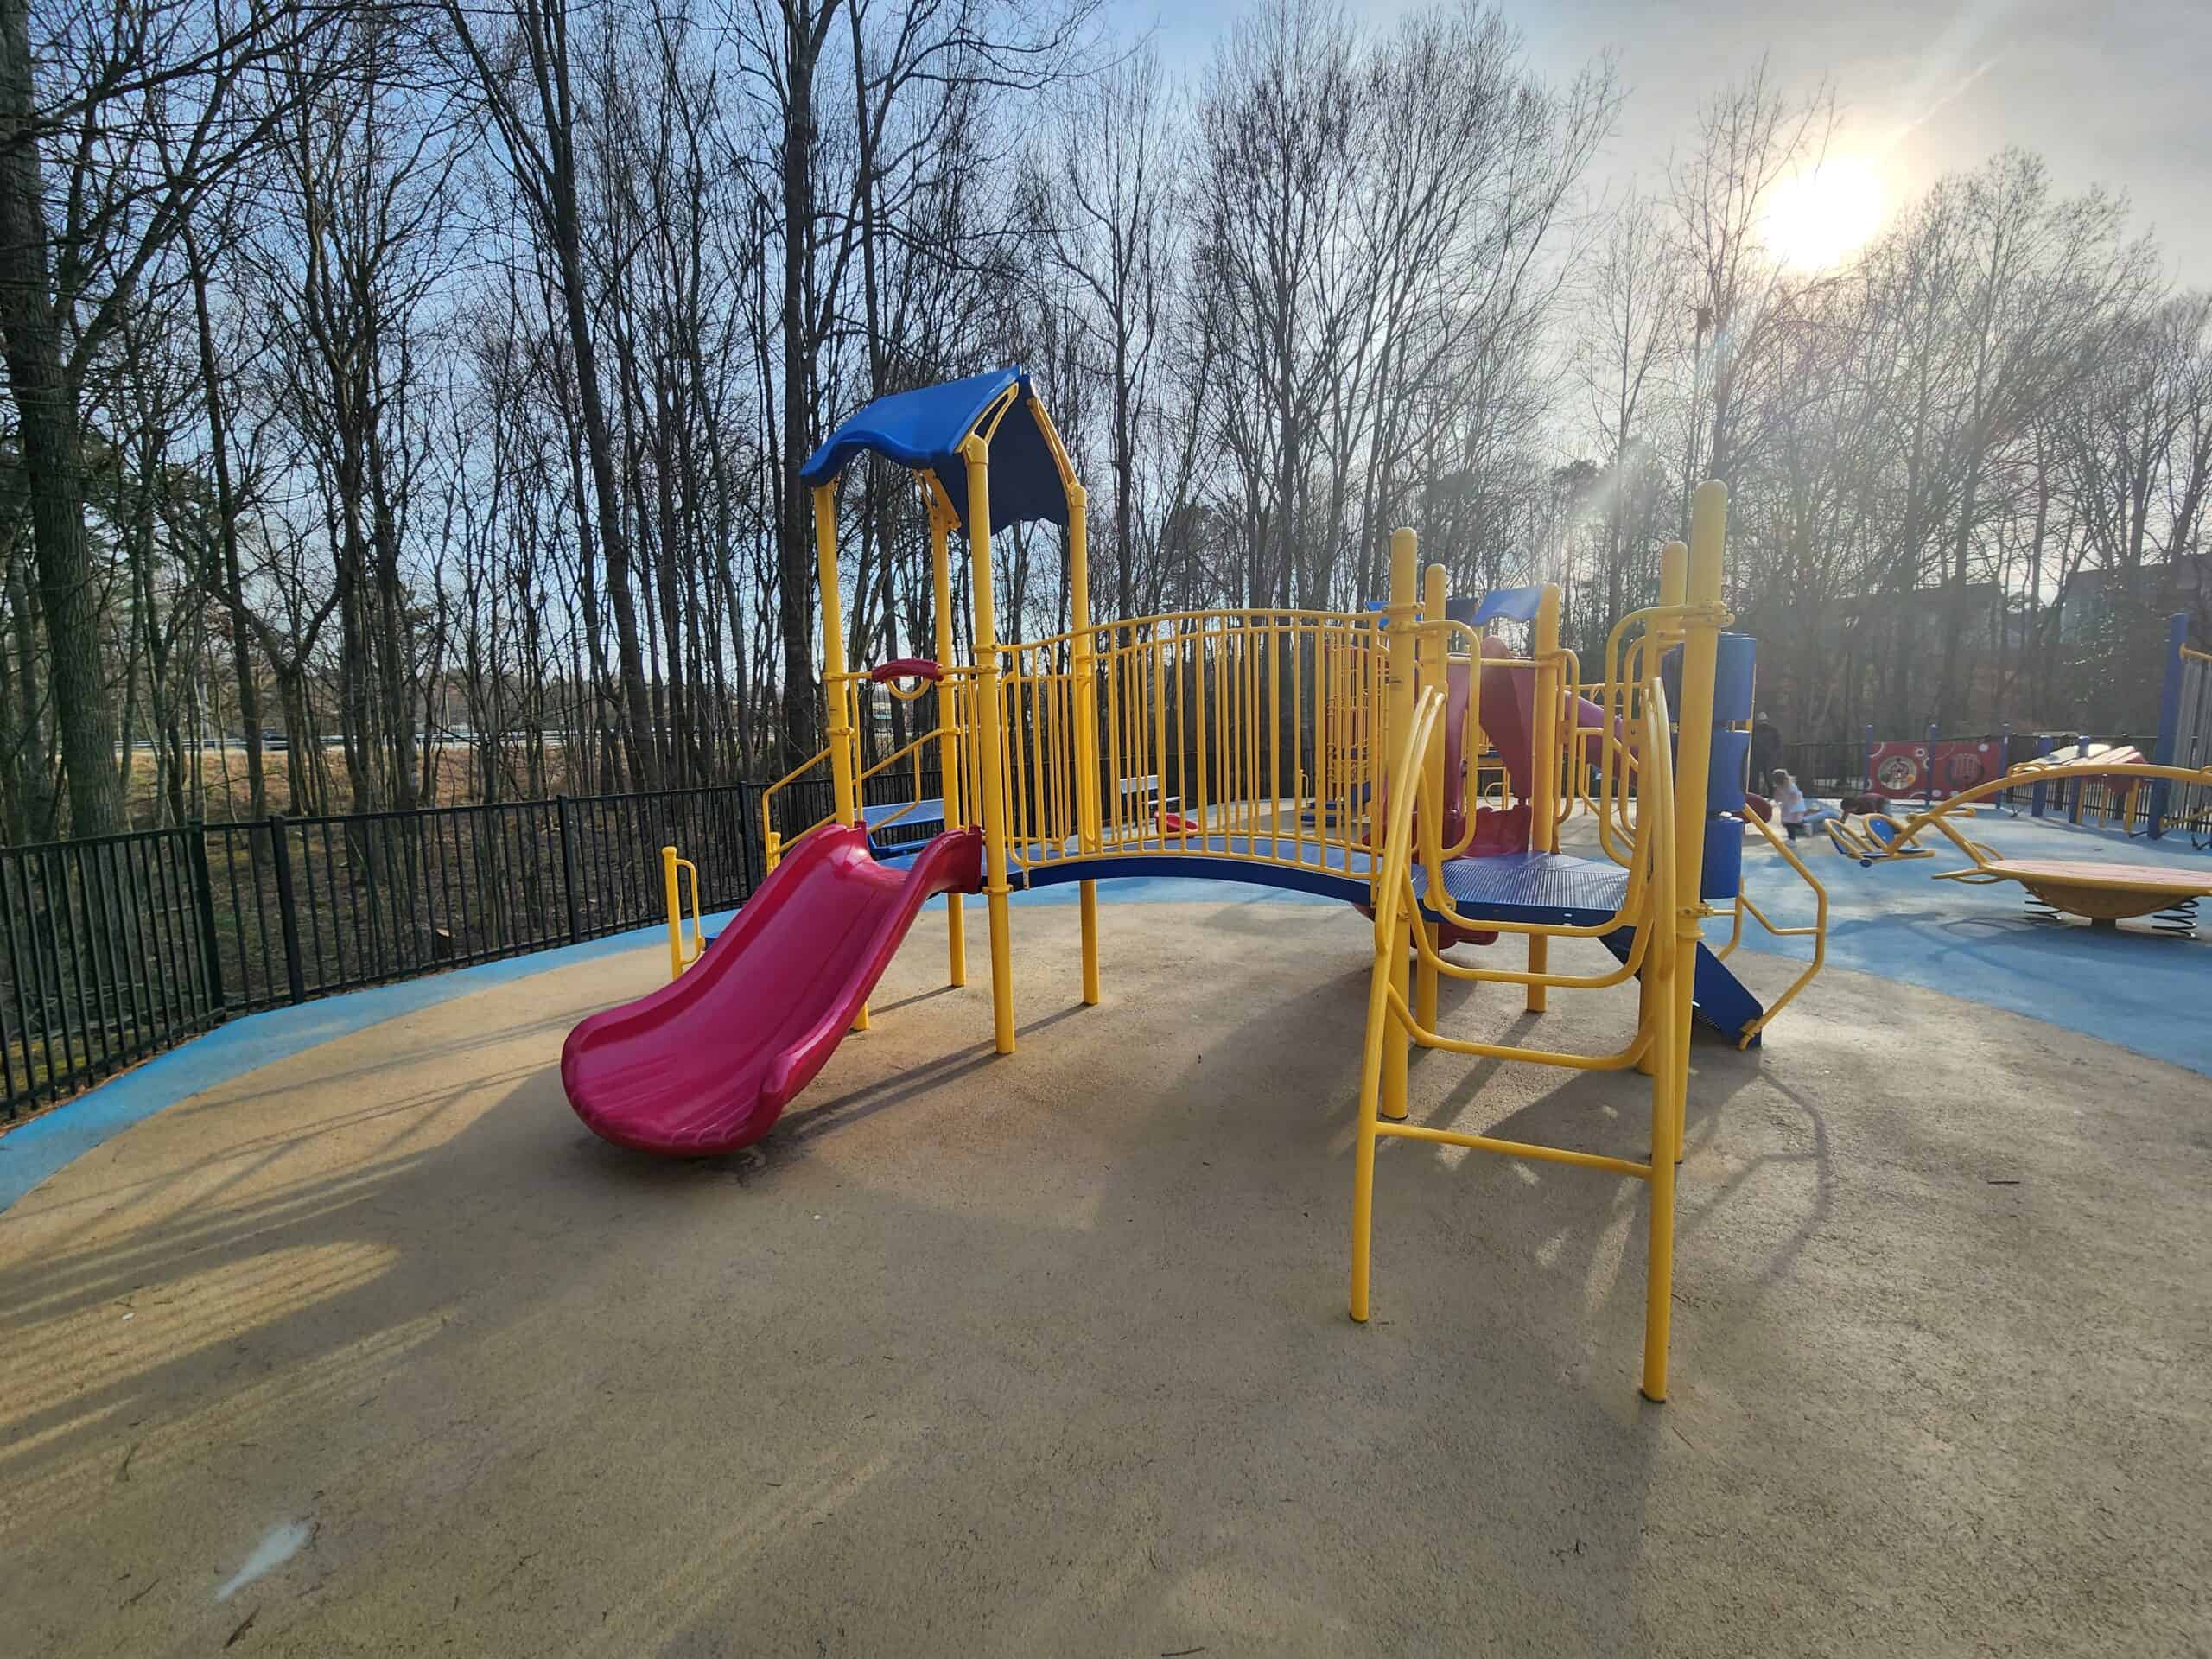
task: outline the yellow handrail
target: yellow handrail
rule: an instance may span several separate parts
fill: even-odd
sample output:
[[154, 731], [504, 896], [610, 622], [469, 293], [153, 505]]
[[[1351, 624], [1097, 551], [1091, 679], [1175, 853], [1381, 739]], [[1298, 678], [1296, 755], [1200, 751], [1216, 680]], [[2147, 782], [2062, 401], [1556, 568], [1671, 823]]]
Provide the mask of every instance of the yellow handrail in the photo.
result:
[[[697, 868], [691, 861], [679, 856], [675, 847], [671, 845], [662, 848], [664, 890], [668, 919], [671, 980], [677, 979], [690, 963], [698, 959], [704, 948], [703, 931], [700, 916]], [[679, 893], [680, 890], [679, 870], [690, 872], [692, 942], [687, 952], [683, 944]]]
[[1815, 940], [1813, 960], [1785, 990], [1738, 1034], [1738, 1048], [1745, 1048], [1818, 974], [1824, 963], [1829, 902], [1825, 887], [1766, 820], [1746, 813], [1747, 821], [1752, 823], [1814, 893], [1816, 905], [1815, 920], [1810, 926], [1781, 927], [1773, 923], [1747, 894], [1738, 892], [1730, 949], [1740, 934], [1743, 914], [1747, 911], [1770, 935], [1777, 938], [1810, 937]]
[[[780, 856], [781, 839], [774, 827], [772, 807], [775, 798], [788, 786], [830, 759], [830, 750], [825, 747], [766, 786], [762, 792], [760, 807], [766, 868], [771, 871], [775, 868]], [[798, 833], [803, 836], [825, 819]]]
[[[920, 800], [927, 747], [938, 744], [941, 760], [947, 752], [957, 754], [967, 728], [956, 721], [948, 725], [941, 715], [939, 724], [921, 732], [855, 775], [853, 786], [861, 819], [865, 820], [867, 783], [905, 759], [912, 759], [913, 798], [900, 804], [900, 810], [874, 822], [872, 831], [893, 827], [912, 811]], [[784, 850], [823, 824], [837, 820], [836, 810], [786, 837], [774, 829], [772, 804], [781, 791], [831, 758], [827, 747], [763, 789], [760, 809], [766, 868], [774, 869]], [[963, 685], [973, 677], [971, 671], [947, 671], [937, 683], [941, 692]], [[837, 676], [842, 683], [867, 681], [865, 673]], [[950, 803], [957, 797], [948, 793], [947, 828], [959, 827], [951, 821]], [[893, 686], [893, 694], [910, 702], [920, 693], [903, 694]], [[941, 788], [951, 790], [955, 785], [941, 778]], [[959, 692], [956, 688], [950, 693], [957, 709]], [[944, 742], [949, 735], [954, 747], [948, 751]]]

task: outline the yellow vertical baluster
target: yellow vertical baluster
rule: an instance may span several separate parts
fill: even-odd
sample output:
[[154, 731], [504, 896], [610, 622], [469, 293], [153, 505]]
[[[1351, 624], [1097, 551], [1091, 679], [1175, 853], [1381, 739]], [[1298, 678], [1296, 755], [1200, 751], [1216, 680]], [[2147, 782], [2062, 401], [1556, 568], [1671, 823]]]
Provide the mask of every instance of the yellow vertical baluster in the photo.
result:
[[[934, 487], [928, 493], [935, 655], [944, 674], [936, 684], [933, 699], [939, 728], [938, 752], [945, 830], [950, 832], [964, 828], [961, 772], [961, 738], [957, 680], [952, 677], [954, 645], [948, 545], [950, 518]], [[965, 985], [964, 896], [956, 889], [946, 893], [950, 984], [957, 987]]]
[[[1376, 767], [1387, 743], [1411, 729], [1417, 677], [1415, 624], [1418, 613], [1417, 539], [1413, 530], [1402, 528], [1392, 532], [1389, 603], [1388, 613], [1389, 713], [1384, 733], [1366, 733], [1369, 768]], [[1382, 1116], [1397, 1121], [1407, 1116], [1408, 1041], [1403, 1031], [1391, 1030], [1382, 1054], [1381, 1109]], [[1391, 990], [1402, 1001], [1407, 999], [1412, 920], [1400, 906], [1389, 943]], [[1383, 861], [1380, 833], [1369, 836], [1373, 848], [1372, 865], [1379, 887]], [[1378, 891], [1373, 900], [1380, 914], [1384, 900]]]
[[1000, 748], [1001, 719], [990, 543], [987, 445], [971, 435], [962, 445], [967, 474], [967, 512], [971, 557], [971, 597], [979, 717], [978, 760], [985, 847], [985, 876], [992, 962], [995, 1047], [999, 1053], [1013, 1053], [1015, 1043], [1007, 861], [1003, 760]]
[[1197, 621], [1192, 679], [1194, 703], [1193, 734], [1196, 797], [1195, 808], [1201, 831], [1200, 850], [1205, 850], [1204, 835], [1211, 831], [1207, 735], [1208, 702], [1206, 682], [1208, 671], [1206, 632], [1203, 615]]
[[[1535, 626], [1532, 702], [1534, 718], [1529, 760], [1530, 848], [1539, 853], [1551, 853], [1556, 849], [1556, 769], [1559, 759], [1559, 588], [1555, 583], [1543, 586]], [[1548, 971], [1548, 938], [1536, 933], [1529, 937], [1528, 969], [1534, 975]], [[1547, 1007], [1547, 987], [1533, 982], [1527, 988], [1526, 1006], [1529, 1012], [1543, 1013]]]
[[[1421, 629], [1416, 657], [1420, 690], [1445, 690], [1447, 678], [1446, 651], [1449, 645], [1443, 625], [1448, 595], [1446, 573], [1442, 563], [1433, 563], [1425, 571]], [[1441, 804], [1443, 799], [1445, 742], [1432, 743], [1422, 762], [1426, 799], [1419, 809], [1421, 850], [1427, 855], [1442, 845]], [[1415, 1023], [1433, 1032], [1438, 1021], [1439, 971], [1425, 953], [1415, 973]], [[1433, 950], [1441, 938], [1439, 923], [1416, 918], [1414, 925], [1424, 929]], [[1432, 880], [1440, 876], [1440, 868], [1431, 868]], [[1429, 802], [1437, 803], [1438, 811], [1426, 810]]]
[[1267, 722], [1270, 743], [1267, 790], [1268, 801], [1268, 827], [1271, 853], [1280, 859], [1283, 851], [1281, 843], [1282, 730], [1283, 700], [1281, 681], [1281, 660], [1284, 629], [1272, 625], [1263, 642], [1266, 670]]

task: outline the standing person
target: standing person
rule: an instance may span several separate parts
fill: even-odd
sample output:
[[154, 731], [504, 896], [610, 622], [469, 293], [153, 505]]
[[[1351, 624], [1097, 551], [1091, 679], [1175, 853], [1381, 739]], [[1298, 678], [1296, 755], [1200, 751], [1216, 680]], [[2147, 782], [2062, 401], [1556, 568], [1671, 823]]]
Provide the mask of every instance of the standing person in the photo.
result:
[[1754, 789], [1766, 788], [1772, 775], [1782, 766], [1783, 739], [1779, 730], [1762, 710], [1758, 714], [1751, 731], [1749, 749], [1749, 771]]
[[1808, 813], [1806, 799], [1795, 779], [1787, 772], [1777, 768], [1772, 774], [1776, 810], [1790, 840], [1795, 841], [1802, 838]]

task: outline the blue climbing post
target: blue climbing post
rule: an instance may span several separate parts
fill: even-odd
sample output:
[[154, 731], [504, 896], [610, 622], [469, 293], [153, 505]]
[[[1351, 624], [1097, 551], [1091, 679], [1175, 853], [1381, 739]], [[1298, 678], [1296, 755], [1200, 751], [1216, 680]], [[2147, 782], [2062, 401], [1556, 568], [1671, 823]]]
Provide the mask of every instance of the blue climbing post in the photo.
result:
[[[2009, 753], [2010, 737], [2010, 722], [2001, 724], [1999, 743], [1998, 772], [2000, 777], [2010, 772]], [[2000, 805], [2010, 810], [2012, 791], [2009, 788], [2001, 791], [1999, 797]]]
[[[2048, 785], [2039, 776], [2031, 791], [2031, 817], [2041, 819], [2045, 815]], [[2042, 735], [2037, 738], [2037, 759], [2047, 759], [2055, 750], [2055, 740], [2048, 735]]]
[[[1716, 639], [1711, 727], [1705, 734], [1709, 759], [1702, 831], [1705, 850], [1697, 899], [1720, 907], [1738, 904], [1742, 892], [1745, 795], [1756, 676], [1756, 641], [1752, 636], [1722, 632]], [[1760, 1001], [1701, 941], [1689, 964], [1693, 1007], [1698, 1017], [1742, 1046], [1758, 1042], [1758, 1033], [1744, 1036], [1764, 1015]], [[1683, 647], [1677, 645], [1665, 653], [1661, 670], [1672, 708], [1679, 708]], [[1621, 960], [1626, 961], [1631, 931], [1620, 929], [1601, 941]], [[1685, 725], [1675, 734], [1677, 755], [1700, 737]], [[1685, 817], [1681, 828], [1691, 833], [1692, 821]]]
[[[2187, 640], [2188, 618], [2185, 613], [2175, 613], [2170, 618], [2165, 650], [2165, 663], [2160, 703], [2158, 734], [2152, 759], [2154, 765], [2165, 766], [2176, 765], [2183, 664], [2183, 649]], [[2170, 782], [2163, 778], [2152, 781], [2148, 834], [2152, 840], [2161, 839], [2169, 799]]]
[[1936, 764], [1936, 751], [1938, 727], [1936, 721], [1929, 721], [1926, 729], [1925, 770], [1923, 775], [1923, 812], [1932, 808]]
[[1746, 781], [1756, 673], [1756, 640], [1753, 636], [1724, 632], [1718, 637], [1713, 728], [1711, 733], [1702, 888], [1700, 897], [1709, 901], [1732, 901], [1740, 895]]
[[1864, 728], [1863, 772], [1866, 787], [1870, 791], [1874, 785], [1873, 762], [1874, 748], [1873, 727], [1870, 721]]

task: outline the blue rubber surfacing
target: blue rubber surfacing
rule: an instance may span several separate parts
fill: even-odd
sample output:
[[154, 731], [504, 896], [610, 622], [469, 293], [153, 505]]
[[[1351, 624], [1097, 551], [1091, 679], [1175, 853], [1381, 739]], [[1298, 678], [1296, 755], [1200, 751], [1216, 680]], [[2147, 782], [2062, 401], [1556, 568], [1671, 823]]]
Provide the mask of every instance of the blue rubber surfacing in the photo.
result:
[[[1935, 871], [1966, 868], [1967, 861], [1939, 836], [1930, 836], [1936, 856], [1861, 866], [1809, 836], [1796, 848], [1829, 893], [1828, 965], [1891, 979], [2045, 1021], [2209, 1077], [2212, 1071], [2212, 943], [2151, 935], [2140, 923], [2099, 932], [2075, 920], [2056, 925], [2027, 920], [2024, 890], [2014, 882], [1978, 886], [1929, 879]], [[2083, 826], [1988, 814], [1958, 823], [1961, 832], [2010, 856], [2199, 868], [2209, 855], [2191, 849], [2185, 836], [2154, 842]], [[1746, 889], [1779, 926], [1809, 925], [1816, 914], [1812, 895], [1762, 840], [1746, 845]], [[1772, 939], [1747, 918], [1741, 948], [1808, 962], [1813, 954], [1809, 939]], [[1716, 945], [1726, 939], [1726, 925], [1707, 923], [1707, 938]]]
[[[2025, 921], [2019, 888], [1930, 882], [1929, 873], [1963, 863], [1946, 848], [1936, 858], [1862, 868], [1808, 841], [1798, 845], [1831, 895], [1827, 962], [2056, 1024], [2207, 1076], [2212, 1067], [2212, 944]], [[586, 960], [649, 947], [666, 937], [657, 925], [593, 942], [245, 1016], [156, 1058], [0, 1135], [0, 1211], [83, 1153], [158, 1110], [240, 1075], [376, 1024], [462, 995]], [[1224, 883], [1227, 861], [1162, 852], [1161, 868], [1098, 877], [1101, 895], [1122, 903], [1340, 905], [1348, 871], [1314, 872], [1318, 891]], [[2202, 857], [2183, 841], [2149, 844], [2084, 828], [1998, 817], [1961, 827], [2012, 856], [2097, 858], [2145, 864], [2182, 864]], [[1761, 842], [1747, 849], [1745, 871], [1753, 897], [1781, 926], [1810, 924], [1813, 897]], [[1072, 867], [1057, 881], [1014, 893], [1018, 905], [1074, 904], [1084, 870]], [[1807, 961], [1808, 941], [1770, 938], [1747, 920], [1742, 949]], [[1593, 861], [1560, 860], [1605, 876], [1617, 899], [1619, 872]], [[1817, 1015], [1817, 1001], [1794, 1006], [1792, 1015]], [[1718, 944], [1726, 931], [1708, 925], [1708, 938]], [[727, 922], [728, 912], [708, 918], [710, 930]], [[1592, 887], [1583, 901], [1609, 905]]]

